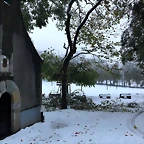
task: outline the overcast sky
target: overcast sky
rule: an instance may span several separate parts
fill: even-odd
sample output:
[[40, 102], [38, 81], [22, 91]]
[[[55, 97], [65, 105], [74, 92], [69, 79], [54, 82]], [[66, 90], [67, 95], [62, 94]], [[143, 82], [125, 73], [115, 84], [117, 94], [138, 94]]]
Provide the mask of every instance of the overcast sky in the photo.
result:
[[[47, 50], [47, 48], [51, 48], [50, 47], [54, 48], [57, 53], [60, 54], [60, 55], [65, 53], [65, 49], [63, 47], [64, 42], [67, 42], [66, 35], [65, 36], [64, 31], [62, 32], [63, 31], [58, 31], [58, 29], [56, 27], [54, 22], [51, 22], [47, 25], [48, 26], [41, 29], [37, 28], [34, 29], [33, 33], [30, 34], [30, 36], [34, 44], [36, 49], [40, 51]], [[120, 35], [115, 38], [111, 38], [115, 41], [120, 41], [120, 39], [122, 31], [120, 30], [120, 26], [115, 26], [117, 27], [117, 31], [119, 34]], [[122, 22], [123, 24], [123, 21]]]
[[40, 51], [46, 50], [51, 47], [55, 49], [55, 51], [59, 53], [59, 54], [63, 54], [65, 51], [63, 47], [64, 42], [67, 42], [66, 35], [63, 34], [65, 33], [61, 31], [57, 31], [59, 30], [57, 29], [54, 22], [51, 22], [47, 25], [48, 26], [41, 29], [37, 28], [34, 29], [33, 33], [30, 33], [30, 36], [34, 44], [36, 49]]

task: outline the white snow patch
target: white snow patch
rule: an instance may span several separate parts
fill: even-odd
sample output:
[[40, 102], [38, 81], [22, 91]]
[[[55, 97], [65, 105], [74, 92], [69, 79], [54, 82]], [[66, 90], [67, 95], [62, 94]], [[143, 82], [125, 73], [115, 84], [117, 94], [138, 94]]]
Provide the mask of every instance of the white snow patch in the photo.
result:
[[[130, 119], [136, 114], [132, 113], [124, 113], [116, 112], [118, 113], [102, 112], [92, 112], [69, 110], [71, 109], [67, 110], [51, 112], [48, 112], [44, 113], [45, 117], [45, 122], [43, 123], [38, 123], [32, 126], [25, 129], [23, 129], [19, 132], [1, 141], [0, 142], [2, 144], [57, 144], [131, 144], [129, 143], [138, 144], [142, 144], [144, 143], [143, 134], [136, 134], [131, 130], [129, 128], [127, 123], [131, 123]], [[136, 119], [135, 124], [144, 133], [143, 116], [143, 114], [142, 114]], [[138, 130], [133, 128], [135, 132], [136, 131]], [[139, 117], [142, 116], [141, 118]]]

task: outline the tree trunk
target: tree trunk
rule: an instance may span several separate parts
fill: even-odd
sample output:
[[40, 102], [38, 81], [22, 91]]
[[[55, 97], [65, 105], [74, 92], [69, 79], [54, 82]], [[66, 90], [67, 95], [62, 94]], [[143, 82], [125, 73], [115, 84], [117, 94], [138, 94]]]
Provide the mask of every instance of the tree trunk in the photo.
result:
[[66, 90], [67, 94], [69, 94], [69, 86], [67, 81], [67, 92]]
[[67, 57], [64, 61], [62, 68], [62, 98], [61, 109], [67, 109], [67, 72], [69, 64], [70, 61], [72, 56], [74, 55], [72, 54], [74, 53], [70, 52]]
[[112, 84], [111, 79], [110, 81], [110, 87]]
[[115, 81], [113, 79], [112, 84], [113, 85], [115, 85]]
[[82, 90], [82, 84], [81, 86], [81, 92]]
[[125, 88], [126, 84], [125, 79], [124, 81], [124, 85], [123, 85]]
[[131, 84], [130, 80], [129, 79], [128, 84], [130, 88]]
[[106, 86], [108, 83], [106, 78], [106, 80]]
[[67, 71], [65, 71], [64, 73], [63, 71], [62, 78], [62, 98], [61, 109], [67, 109], [67, 96], [66, 98], [67, 94]]

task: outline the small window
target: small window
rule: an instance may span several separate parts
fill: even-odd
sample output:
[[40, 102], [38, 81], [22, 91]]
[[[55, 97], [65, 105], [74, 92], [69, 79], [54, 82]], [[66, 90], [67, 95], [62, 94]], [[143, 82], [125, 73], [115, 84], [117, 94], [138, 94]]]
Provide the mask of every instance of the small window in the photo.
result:
[[5, 57], [3, 60], [3, 66], [4, 68], [7, 67], [7, 59]]

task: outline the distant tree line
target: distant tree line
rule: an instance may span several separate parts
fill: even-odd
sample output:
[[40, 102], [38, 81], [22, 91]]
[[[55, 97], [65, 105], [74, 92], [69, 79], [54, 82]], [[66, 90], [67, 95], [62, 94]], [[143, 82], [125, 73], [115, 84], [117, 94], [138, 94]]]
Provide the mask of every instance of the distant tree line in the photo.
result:
[[100, 74], [96, 83], [99, 84], [103, 84], [113, 86], [132, 87], [143, 87], [144, 83], [143, 81], [143, 77], [141, 71], [142, 71], [139, 67], [135, 62], [128, 62], [124, 65], [123, 66], [120, 62], [120, 65], [117, 61], [117, 63], [111, 65], [111, 71], [108, 71], [102, 68], [97, 68]]

